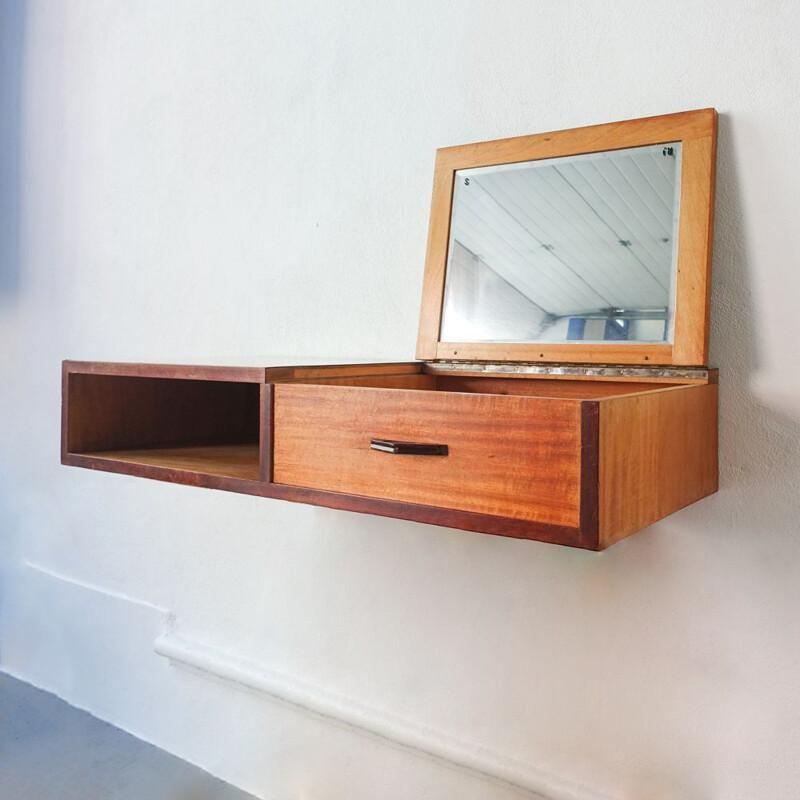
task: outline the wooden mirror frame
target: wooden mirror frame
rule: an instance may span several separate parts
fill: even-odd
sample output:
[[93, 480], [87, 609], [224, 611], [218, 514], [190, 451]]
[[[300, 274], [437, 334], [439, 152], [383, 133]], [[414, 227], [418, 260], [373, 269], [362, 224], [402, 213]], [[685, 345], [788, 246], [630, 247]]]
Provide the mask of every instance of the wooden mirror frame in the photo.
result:
[[[491, 361], [696, 366], [708, 364], [709, 309], [716, 153], [717, 112], [712, 108], [439, 149], [436, 154], [433, 194], [416, 358], [423, 360]], [[459, 170], [636, 147], [680, 141], [682, 145], [682, 160], [676, 288], [674, 302], [674, 335], [672, 344], [647, 344], [511, 342], [441, 342], [440, 337], [455, 172]]]

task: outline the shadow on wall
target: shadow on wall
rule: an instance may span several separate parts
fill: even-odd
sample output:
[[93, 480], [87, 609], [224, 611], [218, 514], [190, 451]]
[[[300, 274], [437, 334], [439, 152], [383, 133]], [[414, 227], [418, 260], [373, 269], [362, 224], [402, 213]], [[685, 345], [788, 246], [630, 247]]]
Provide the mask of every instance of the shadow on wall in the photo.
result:
[[800, 426], [795, 419], [761, 403], [754, 390], [754, 380], [759, 367], [758, 328], [755, 315], [767, 313], [767, 309], [755, 309], [749, 276], [750, 260], [740, 197], [740, 188], [734, 144], [735, 120], [723, 113], [719, 119], [712, 311], [711, 363], [722, 367], [720, 377], [720, 426], [721, 462], [720, 489], [740, 491], [746, 487], [761, 489], [759, 503], [745, 515], [757, 514], [759, 533], [786, 531], [787, 521], [800, 518], [800, 495], [794, 490], [795, 477], [800, 471], [800, 453], [796, 444], [800, 439]]
[[[18, 294], [20, 282], [20, 209], [21, 187], [20, 177], [21, 131], [21, 87], [25, 9], [24, 0], [0, 0], [0, 307]], [[11, 500], [5, 492], [0, 491], [0, 612], [3, 608], [4, 591], [12, 561], [17, 525], [11, 506]], [[0, 490], [6, 484], [0, 474]]]
[[19, 252], [20, 233], [20, 137], [21, 87], [24, 23], [24, 0], [0, 0], [0, 303], [18, 292], [20, 277]]
[[[19, 514], [14, 506], [9, 487], [9, 482], [4, 470], [5, 464], [0, 463], [0, 622], [4, 622], [5, 603], [9, 588], [14, 580], [19, 562], [18, 545], [20, 538]], [[4, 664], [4, 657], [5, 653], [4, 640], [0, 637], [0, 665]]]

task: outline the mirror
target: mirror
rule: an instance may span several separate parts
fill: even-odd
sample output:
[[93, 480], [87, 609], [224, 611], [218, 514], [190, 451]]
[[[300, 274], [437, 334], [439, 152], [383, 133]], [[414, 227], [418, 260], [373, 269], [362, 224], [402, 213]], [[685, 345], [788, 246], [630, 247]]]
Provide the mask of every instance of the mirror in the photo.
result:
[[481, 167], [455, 170], [447, 252], [440, 340], [453, 342], [509, 342], [649, 344], [673, 343], [681, 184], [682, 144], [675, 142]]
[[717, 111], [711, 108], [440, 148], [436, 154], [430, 222], [416, 355], [422, 361], [540, 364], [699, 366], [707, 364], [717, 125]]

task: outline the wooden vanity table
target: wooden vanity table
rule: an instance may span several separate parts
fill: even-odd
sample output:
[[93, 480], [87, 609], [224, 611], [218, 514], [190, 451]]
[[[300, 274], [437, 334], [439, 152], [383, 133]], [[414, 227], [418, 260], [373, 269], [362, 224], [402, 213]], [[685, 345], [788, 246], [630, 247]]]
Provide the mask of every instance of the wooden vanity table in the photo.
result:
[[598, 550], [717, 490], [717, 372], [707, 368], [710, 269], [717, 113], [705, 110], [438, 150], [416, 362], [292, 367], [259, 363], [246, 367], [157, 365], [66, 361], [63, 366], [62, 463], [71, 465]]

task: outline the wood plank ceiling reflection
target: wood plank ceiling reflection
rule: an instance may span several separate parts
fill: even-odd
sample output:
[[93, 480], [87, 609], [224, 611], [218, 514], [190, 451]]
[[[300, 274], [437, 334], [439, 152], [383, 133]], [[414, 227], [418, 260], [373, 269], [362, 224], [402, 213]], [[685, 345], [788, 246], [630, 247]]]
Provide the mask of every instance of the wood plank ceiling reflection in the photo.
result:
[[663, 309], [668, 306], [672, 264], [672, 247], [676, 234], [673, 211], [680, 163], [679, 154], [665, 156], [662, 145], [571, 159], [557, 159], [541, 165], [472, 173], [467, 185], [459, 174], [456, 189], [457, 209], [450, 234], [469, 251], [549, 315], [563, 316], [607, 308]]

